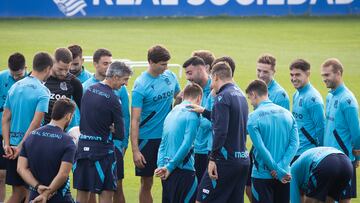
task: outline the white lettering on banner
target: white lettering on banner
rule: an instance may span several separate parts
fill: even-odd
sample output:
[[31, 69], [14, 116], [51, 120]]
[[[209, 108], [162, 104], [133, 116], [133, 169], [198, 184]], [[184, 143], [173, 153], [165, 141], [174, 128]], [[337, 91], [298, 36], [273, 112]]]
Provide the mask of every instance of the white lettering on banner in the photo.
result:
[[[317, 4], [318, 0], [236, 0], [236, 1], [239, 5], [246, 6], [253, 4], [260, 5], [297, 5], [302, 5], [307, 4], [313, 5]], [[120, 6], [123, 5], [134, 5], [141, 6], [144, 0], [92, 0], [94, 6], [99, 6], [100, 4], [109, 5], [114, 5], [114, 2], [116, 2], [115, 4]], [[179, 6], [179, 0], [151, 0], [153, 5], [158, 6]], [[328, 5], [342, 5], [351, 4], [355, 0], [326, 0]], [[223, 6], [229, 3], [230, 0], [209, 0], [207, 1], [216, 6]], [[196, 6], [200, 6], [206, 3], [206, 0], [185, 0], [189, 5]], [[231, 0], [231, 1], [235, 1], [235, 0]]]
[[288, 5], [300, 5], [305, 3], [307, 1], [305, 0], [288, 0]]
[[[248, 5], [252, 4], [254, 0], [237, 0], [237, 2], [241, 5]], [[262, 0], [258, 0], [258, 5], [259, 3], [259, 1], [261, 1], [261, 6], [263, 4], [262, 1]]]
[[134, 3], [134, 0], [117, 0], [116, 3], [116, 5], [134, 5], [135, 1]]
[[214, 5], [221, 6], [226, 4], [229, 0], [210, 0]]
[[349, 4], [353, 2], [355, 0], [336, 0], [336, 4]]
[[[100, 4], [100, 0], [93, 0], [93, 4], [94, 6], [98, 6]], [[113, 1], [111, 0], [104, 0], [107, 5], [113, 5]]]
[[268, 0], [267, 3], [269, 5], [284, 5], [285, 4], [284, 0]]
[[204, 0], [188, 0], [188, 2], [190, 5], [197, 6], [201, 5], [206, 1]]

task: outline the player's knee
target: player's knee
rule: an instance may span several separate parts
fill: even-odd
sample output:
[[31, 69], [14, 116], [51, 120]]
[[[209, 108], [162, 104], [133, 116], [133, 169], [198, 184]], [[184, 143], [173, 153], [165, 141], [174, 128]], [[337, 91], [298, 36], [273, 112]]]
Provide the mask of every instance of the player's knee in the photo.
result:
[[141, 186], [142, 190], [150, 191], [152, 187], [153, 183], [153, 177], [142, 177], [141, 180]]
[[5, 184], [6, 175], [6, 171], [4, 170], [0, 170], [0, 185], [3, 184]]

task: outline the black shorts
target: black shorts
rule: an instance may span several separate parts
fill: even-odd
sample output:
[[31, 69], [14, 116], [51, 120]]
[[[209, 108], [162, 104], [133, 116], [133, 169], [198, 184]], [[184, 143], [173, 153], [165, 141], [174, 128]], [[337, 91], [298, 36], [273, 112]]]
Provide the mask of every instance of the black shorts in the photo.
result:
[[117, 176], [118, 180], [123, 179], [124, 177], [124, 161], [122, 151], [119, 150], [122, 150], [117, 147], [115, 147], [115, 152], [117, 168]]
[[14, 159], [7, 159], [6, 176], [6, 184], [14, 186], [26, 186], [26, 184], [17, 172], [17, 166], [18, 158]]
[[5, 155], [4, 149], [3, 146], [3, 139], [1, 134], [0, 136], [0, 145], [1, 143], [0, 150], [0, 170], [6, 170], [7, 160], [7, 159], [2, 156]]
[[163, 187], [162, 196], [162, 203], [166, 203], [189, 202], [195, 202], [196, 192], [198, 184], [196, 176], [194, 171], [186, 170], [177, 168], [172, 172], [168, 178], [168, 179], [162, 181], [162, 189]]
[[289, 203], [290, 201], [290, 183], [284, 184], [279, 181], [280, 180], [270, 179], [266, 179], [252, 178], [252, 189], [251, 187], [252, 195], [252, 203]]
[[343, 199], [348, 199], [352, 197], [352, 187], [350, 181], [353, 176], [353, 166], [347, 156], [343, 154], [330, 154], [321, 161], [316, 167], [312, 169], [308, 182], [307, 191], [304, 191], [307, 196], [324, 202], [327, 196], [329, 196], [336, 200]]
[[195, 153], [195, 165], [196, 175], [198, 180], [201, 180], [203, 176], [205, 171], [206, 171], [208, 163], [208, 154], [201, 154]]
[[249, 164], [244, 165], [242, 164], [238, 164], [230, 163], [226, 161], [217, 161], [216, 166], [217, 166], [218, 178], [217, 180], [210, 179], [209, 175], [206, 171], [198, 187], [198, 190], [196, 200], [200, 202], [212, 202], [216, 203], [221, 202], [229, 202], [244, 203], [244, 192], [249, 166]]
[[247, 178], [246, 185], [247, 187], [251, 187], [251, 178], [253, 163], [253, 156], [254, 146], [252, 146], [250, 151], [249, 154], [250, 161], [249, 170]]
[[154, 174], [154, 172], [157, 167], [157, 161], [158, 151], [161, 140], [162, 139], [139, 139], [139, 149], [146, 161], [145, 167], [141, 168], [135, 167], [135, 174], [136, 176], [147, 177], [152, 177]]
[[98, 160], [91, 160], [86, 158], [77, 160], [74, 165], [73, 170], [74, 171], [73, 176], [74, 188], [78, 190], [91, 192], [100, 194], [103, 191], [115, 191], [117, 187], [117, 178], [116, 159], [114, 153], [112, 153], [102, 159]]

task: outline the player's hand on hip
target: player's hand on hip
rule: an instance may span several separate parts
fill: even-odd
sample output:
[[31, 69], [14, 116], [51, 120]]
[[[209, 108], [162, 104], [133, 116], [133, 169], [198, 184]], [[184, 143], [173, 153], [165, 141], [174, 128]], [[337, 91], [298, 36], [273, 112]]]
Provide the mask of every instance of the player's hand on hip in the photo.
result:
[[205, 108], [199, 105], [195, 104], [188, 104], [187, 107], [190, 107], [190, 111], [196, 112], [199, 113], [203, 113], [205, 109]]
[[209, 161], [208, 167], [208, 171], [209, 177], [212, 179], [216, 179], [214, 180], [218, 179], [217, 167], [215, 162], [213, 161]]
[[143, 168], [145, 167], [146, 161], [144, 157], [140, 151], [136, 151], [138, 152], [133, 152], [133, 159], [135, 166], [139, 168]]
[[4, 146], [4, 151], [5, 155], [2, 156], [5, 158], [10, 159], [13, 155], [13, 150], [11, 146], [7, 145]]

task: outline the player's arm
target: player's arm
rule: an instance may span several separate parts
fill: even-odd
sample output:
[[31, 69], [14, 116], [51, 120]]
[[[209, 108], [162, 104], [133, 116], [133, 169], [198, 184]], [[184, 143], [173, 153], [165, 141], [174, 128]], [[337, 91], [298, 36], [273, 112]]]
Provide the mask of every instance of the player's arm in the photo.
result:
[[[170, 173], [172, 173], [174, 169], [180, 165], [184, 160], [186, 156], [190, 151], [196, 136], [197, 131], [199, 124], [199, 119], [193, 117], [195, 115], [189, 115], [187, 119], [185, 131], [184, 135], [184, 139], [182, 143], [177, 151], [175, 155], [167, 165], [165, 166]], [[191, 116], [192, 118], [188, 118]]]
[[124, 139], [125, 128], [124, 127], [124, 121], [123, 117], [122, 108], [119, 101], [117, 96], [116, 95], [113, 99], [112, 97], [112, 104], [110, 108], [111, 108], [113, 116], [114, 129], [114, 133], [113, 134], [115, 139], [123, 141]]
[[120, 98], [122, 105], [122, 109], [123, 117], [124, 121], [125, 131], [124, 139], [122, 143], [122, 148], [127, 149], [129, 140], [130, 122], [130, 118], [129, 101], [129, 95], [126, 86], [123, 86], [121, 89], [120, 94]]
[[291, 168], [291, 172], [292, 178], [290, 182], [290, 195], [291, 203], [301, 203], [301, 197], [300, 188], [301, 184], [299, 182], [300, 180], [298, 176], [298, 173], [300, 173], [301, 164], [299, 163], [297, 163], [299, 160], [298, 161], [293, 164]]
[[[354, 106], [348, 106], [343, 110], [343, 114], [345, 119], [345, 124], [346, 122], [348, 126], [350, 131], [353, 148], [357, 150], [360, 150], [360, 133], [359, 116], [358, 109]], [[357, 161], [360, 157], [359, 156], [358, 156]]]
[[[299, 145], [299, 139], [297, 125], [295, 120], [292, 116], [292, 122], [293, 122], [291, 130], [289, 133], [289, 143], [278, 165], [280, 169], [288, 166], [293, 159], [298, 149]], [[280, 181], [285, 174], [284, 174], [278, 173], [278, 177]]]
[[71, 171], [75, 156], [76, 150], [76, 146], [70, 139], [61, 160], [61, 164], [59, 170], [57, 174], [52, 181], [48, 187], [49, 187], [49, 190], [45, 191], [50, 195], [57, 191], [59, 188], [63, 186], [68, 179], [69, 175]]
[[14, 151], [14, 158], [13, 156], [14, 160], [19, 154], [24, 142], [32, 131], [40, 127], [45, 114], [44, 112], [35, 112], [34, 116], [23, 138]]
[[71, 83], [74, 89], [72, 96], [73, 96], [73, 100], [74, 100], [76, 104], [80, 111], [81, 107], [81, 101], [83, 93], [83, 87], [81, 83], [77, 78], [73, 78], [73, 81], [72, 79]]
[[36, 110], [33, 118], [23, 138], [17, 147], [15, 148], [13, 158], [16, 158], [19, 154], [21, 150], [21, 148], [24, 142], [30, 133], [34, 130], [40, 127], [40, 126], [46, 112], [47, 114], [48, 110], [49, 103], [50, 97], [50, 95], [46, 94], [46, 96], [44, 93], [44, 95], [40, 97], [36, 107]]
[[288, 110], [290, 110], [290, 102], [288, 94], [285, 91], [281, 91], [277, 96], [276, 100], [278, 101], [273, 103], [275, 103], [284, 108]]
[[6, 158], [10, 158], [13, 154], [13, 152], [10, 146], [10, 129], [11, 117], [11, 113], [10, 109], [6, 108], [4, 108], [2, 119], [2, 134], [4, 141], [4, 146], [5, 156]]
[[311, 119], [314, 122], [315, 126], [315, 133], [314, 137], [319, 141], [319, 146], [323, 146], [324, 131], [325, 123], [324, 107], [321, 103], [317, 103], [315, 104], [309, 108], [309, 111]]
[[256, 117], [255, 119], [253, 115], [250, 115], [249, 118], [247, 125], [247, 130], [253, 143], [253, 146], [262, 158], [265, 164], [270, 170], [271, 171], [281, 171], [285, 174], [284, 170], [279, 168], [273, 158], [271, 154], [267, 149], [263, 142], [257, 122], [257, 118]]
[[31, 171], [30, 170], [28, 163], [28, 159], [25, 157], [21, 155], [20, 155], [18, 160], [17, 171], [18, 173], [26, 183], [30, 186], [34, 188], [38, 188], [41, 184], [33, 175]]
[[140, 168], [144, 168], [146, 163], [145, 159], [141, 153], [138, 146], [139, 132], [140, 121], [141, 111], [143, 109], [139, 108], [134, 108], [133, 106], [131, 114], [131, 134], [130, 139], [131, 137], [131, 143], [133, 155], [133, 160], [136, 166]]
[[227, 136], [228, 130], [228, 125], [230, 117], [230, 109], [229, 105], [224, 102], [225, 98], [224, 98], [219, 102], [215, 103], [213, 109], [213, 130], [214, 134], [213, 139], [213, 144], [211, 152], [209, 158], [215, 160], [217, 156], [219, 156], [221, 148], [223, 147]]

